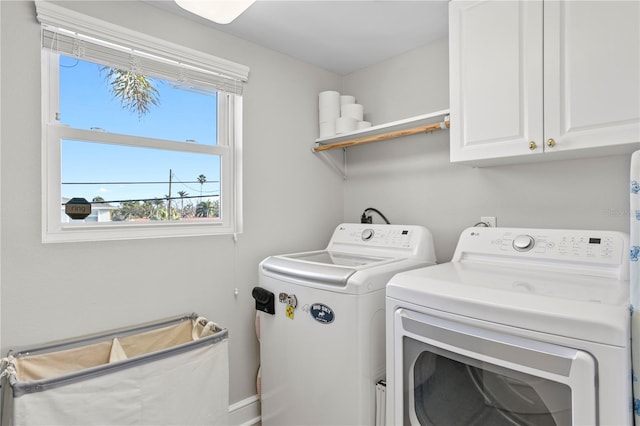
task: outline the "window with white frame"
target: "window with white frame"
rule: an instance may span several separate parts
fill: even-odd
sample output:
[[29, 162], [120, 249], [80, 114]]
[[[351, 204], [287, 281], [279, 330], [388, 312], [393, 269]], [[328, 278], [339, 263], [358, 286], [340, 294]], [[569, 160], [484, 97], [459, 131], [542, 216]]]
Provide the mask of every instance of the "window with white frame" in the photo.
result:
[[[43, 242], [82, 241], [222, 234], [241, 232], [241, 135], [242, 87], [248, 76], [247, 67], [187, 48], [149, 37], [44, 1], [36, 1], [38, 18], [42, 25], [43, 149]], [[82, 215], [72, 208], [82, 204]]]

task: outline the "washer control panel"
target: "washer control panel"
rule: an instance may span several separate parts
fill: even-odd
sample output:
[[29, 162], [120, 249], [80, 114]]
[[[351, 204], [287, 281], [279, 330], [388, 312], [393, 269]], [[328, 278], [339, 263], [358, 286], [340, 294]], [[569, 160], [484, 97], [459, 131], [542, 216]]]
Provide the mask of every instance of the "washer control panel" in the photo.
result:
[[489, 256], [509, 256], [524, 260], [528, 259], [539, 261], [547, 260], [576, 262], [603, 265], [621, 265], [628, 263], [629, 243], [628, 235], [614, 231], [558, 230], [506, 228], [483, 228], [476, 227], [465, 230], [461, 236], [453, 260], [458, 260], [464, 256], [480, 255]]
[[335, 230], [328, 245], [327, 250], [332, 251], [365, 255], [384, 256], [398, 258], [410, 258], [415, 257], [426, 258], [435, 262], [435, 252], [431, 232], [423, 226], [411, 225], [397, 225], [344, 223], [338, 226]]
[[410, 226], [401, 226], [362, 224], [362, 226], [338, 228], [332, 239], [332, 243], [344, 243], [392, 247], [410, 247], [414, 239], [414, 235], [418, 233]]

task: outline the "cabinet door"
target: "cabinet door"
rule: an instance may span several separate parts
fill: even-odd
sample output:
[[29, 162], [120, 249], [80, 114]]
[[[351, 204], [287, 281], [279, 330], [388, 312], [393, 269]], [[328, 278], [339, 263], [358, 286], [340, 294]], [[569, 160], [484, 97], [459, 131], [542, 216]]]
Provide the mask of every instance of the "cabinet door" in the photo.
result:
[[611, 153], [615, 153], [614, 146], [640, 142], [640, 1], [545, 1], [544, 6], [544, 100], [545, 139], [555, 139], [555, 148], [544, 147], [548, 151], [603, 147]]
[[[449, 8], [451, 147], [451, 161], [455, 162], [527, 155], [542, 153], [543, 81], [543, 37], [543, 6], [541, 1], [499, 1], [451, 1]], [[537, 148], [530, 150], [529, 141], [535, 141]]]

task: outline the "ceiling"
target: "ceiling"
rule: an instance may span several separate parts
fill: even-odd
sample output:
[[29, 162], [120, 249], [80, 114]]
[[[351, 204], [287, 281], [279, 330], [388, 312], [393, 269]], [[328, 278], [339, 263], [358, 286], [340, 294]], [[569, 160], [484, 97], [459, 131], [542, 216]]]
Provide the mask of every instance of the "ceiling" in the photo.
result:
[[210, 26], [218, 30], [282, 53], [341, 75], [345, 75], [447, 36], [448, 32], [448, 0], [259, 0], [230, 24], [217, 24], [183, 10], [170, 0], [147, 0], [147, 2], [176, 14]]

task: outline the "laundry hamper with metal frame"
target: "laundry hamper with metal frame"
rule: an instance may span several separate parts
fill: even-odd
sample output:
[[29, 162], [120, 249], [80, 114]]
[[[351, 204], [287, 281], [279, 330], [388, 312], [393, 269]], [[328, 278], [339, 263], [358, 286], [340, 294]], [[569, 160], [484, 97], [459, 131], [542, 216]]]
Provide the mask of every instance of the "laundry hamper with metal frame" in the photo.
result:
[[10, 351], [2, 363], [2, 426], [18, 425], [227, 425], [228, 415], [228, 332], [214, 323], [195, 314], [190, 314], [42, 346], [26, 350]]

